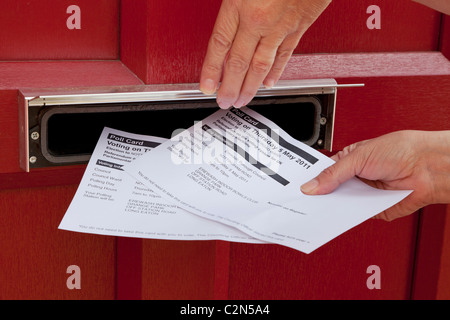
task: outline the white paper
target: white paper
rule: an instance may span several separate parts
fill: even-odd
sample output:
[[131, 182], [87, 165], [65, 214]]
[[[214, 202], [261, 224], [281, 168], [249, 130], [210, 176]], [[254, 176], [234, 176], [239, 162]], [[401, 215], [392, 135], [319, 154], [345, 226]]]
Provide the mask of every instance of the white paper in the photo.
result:
[[320, 196], [306, 196], [300, 190], [300, 186], [311, 179], [333, 163], [332, 159], [292, 138], [272, 122], [248, 108], [234, 109], [220, 110], [124, 167], [125, 171], [175, 204], [195, 214], [236, 228], [262, 241], [276, 243], [309, 253], [341, 234], [398, 202], [412, 191], [386, 191], [372, 188], [355, 178], [343, 184], [332, 194]]
[[[90, 160], [73, 200], [60, 224], [59, 228], [72, 231], [105, 235], [145, 238], [180, 240], [222, 240], [252, 243], [261, 243], [262, 241], [255, 239], [232, 227], [189, 213], [166, 200], [146, 186], [136, 180], [122, 170], [123, 166], [162, 143], [166, 139], [156, 137], [133, 134], [105, 127]], [[151, 172], [151, 164], [147, 164], [147, 170]]]

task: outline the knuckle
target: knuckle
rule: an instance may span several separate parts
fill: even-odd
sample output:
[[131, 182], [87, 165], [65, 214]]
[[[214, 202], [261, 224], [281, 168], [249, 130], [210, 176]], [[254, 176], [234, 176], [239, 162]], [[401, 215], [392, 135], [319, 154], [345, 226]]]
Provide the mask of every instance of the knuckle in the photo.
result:
[[353, 150], [354, 150], [354, 146], [352, 149], [352, 146], [347, 146], [341, 151], [340, 152], [340, 158], [342, 158], [346, 156]]
[[356, 150], [356, 149], [360, 147], [360, 144], [358, 143], [354, 143], [345, 147], [340, 151], [339, 152], [339, 158], [341, 158], [345, 157]]
[[335, 175], [335, 168], [332, 164], [332, 166], [328, 167], [321, 172], [322, 177], [326, 177], [328, 179], [333, 179], [333, 178]]
[[256, 74], [267, 74], [271, 66], [271, 63], [265, 61], [254, 59], [252, 62], [251, 66], [251, 70]]
[[260, 8], [254, 8], [251, 13], [249, 18], [252, 25], [265, 26], [270, 23], [271, 23], [270, 18], [270, 13], [268, 9], [259, 7]]
[[223, 35], [223, 33], [219, 32], [214, 32], [211, 36], [211, 42], [214, 47], [218, 50], [225, 52], [227, 52], [230, 48], [232, 43], [230, 39]]
[[271, 71], [272, 72], [276, 74], [280, 74], [284, 71], [285, 65], [283, 64], [277, 63], [273, 65]]
[[292, 51], [290, 50], [279, 50], [277, 53], [275, 61], [272, 67], [272, 71], [276, 73], [281, 74], [284, 70], [286, 66], [286, 65], [290, 58], [292, 54]]
[[353, 144], [352, 144], [345, 148], [346, 150], [347, 148], [348, 153], [353, 152], [359, 145], [359, 143], [355, 143]]
[[277, 53], [277, 58], [283, 61], [288, 61], [290, 58], [295, 48], [293, 48], [289, 47], [289, 48], [280, 49]]
[[231, 57], [230, 57], [227, 62], [227, 67], [229, 70], [230, 71], [234, 73], [242, 73], [247, 71], [249, 66], [247, 61], [241, 57], [235, 55]]
[[220, 65], [210, 64], [206, 64], [205, 66], [204, 64], [204, 69], [209, 73], [215, 74], [223, 72], [222, 71], [222, 66]]
[[344, 156], [344, 150], [342, 150], [338, 152], [337, 153], [335, 156], [337, 159], [342, 159]]

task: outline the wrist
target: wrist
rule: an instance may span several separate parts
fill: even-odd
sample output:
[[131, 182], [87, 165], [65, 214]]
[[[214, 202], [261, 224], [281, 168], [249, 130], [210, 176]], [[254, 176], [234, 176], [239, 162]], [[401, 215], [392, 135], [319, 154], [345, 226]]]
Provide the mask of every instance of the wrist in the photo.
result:
[[424, 140], [423, 142], [426, 146], [426, 151], [424, 154], [426, 168], [428, 172], [430, 183], [431, 192], [430, 193], [430, 204], [439, 203], [450, 203], [450, 131], [435, 131], [433, 132], [427, 132], [424, 136]]

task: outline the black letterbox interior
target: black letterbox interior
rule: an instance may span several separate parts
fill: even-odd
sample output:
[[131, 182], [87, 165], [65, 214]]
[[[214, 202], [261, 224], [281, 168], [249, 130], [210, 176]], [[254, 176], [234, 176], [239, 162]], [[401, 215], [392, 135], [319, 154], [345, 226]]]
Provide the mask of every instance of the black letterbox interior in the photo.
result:
[[[174, 130], [187, 128], [218, 110], [217, 104], [213, 101], [188, 101], [180, 104], [176, 103], [119, 104], [104, 106], [99, 105], [67, 106], [50, 106], [39, 111], [41, 137], [47, 140], [41, 142], [42, 153], [50, 155], [52, 160], [56, 163], [68, 156], [91, 155], [104, 126], [133, 133], [157, 136], [171, 139]], [[293, 137], [312, 146], [317, 145], [320, 135], [321, 103], [313, 97], [277, 97], [276, 99], [270, 98], [255, 98], [248, 107], [270, 119]]]

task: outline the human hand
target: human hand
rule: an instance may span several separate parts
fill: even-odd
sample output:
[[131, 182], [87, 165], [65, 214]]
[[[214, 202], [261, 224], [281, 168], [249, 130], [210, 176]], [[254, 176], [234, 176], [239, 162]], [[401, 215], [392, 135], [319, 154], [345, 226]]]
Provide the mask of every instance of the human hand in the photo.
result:
[[238, 108], [247, 104], [251, 101], [262, 83], [267, 87], [272, 87], [279, 79], [287, 63], [303, 34], [325, 9], [332, 0], [267, 0], [263, 1], [245, 0], [223, 0], [209, 43], [202, 69], [200, 80], [200, 90], [207, 94], [213, 94], [217, 89], [222, 75], [222, 81], [217, 94], [217, 102], [221, 108], [225, 109], [234, 106]]
[[450, 15], [450, 3], [449, 1], [435, 0], [412, 0], [414, 1], [422, 4], [433, 9], [445, 14]]
[[415, 190], [402, 201], [376, 216], [378, 218], [390, 221], [400, 217], [408, 215], [429, 204], [440, 203], [450, 203], [450, 131], [437, 131], [433, 132], [419, 131], [398, 131], [377, 138], [356, 143], [345, 148], [332, 157], [337, 162], [322, 172], [317, 177], [301, 187], [302, 192], [309, 195], [326, 194], [331, 192], [344, 182], [355, 176], [373, 187], [389, 190]]

